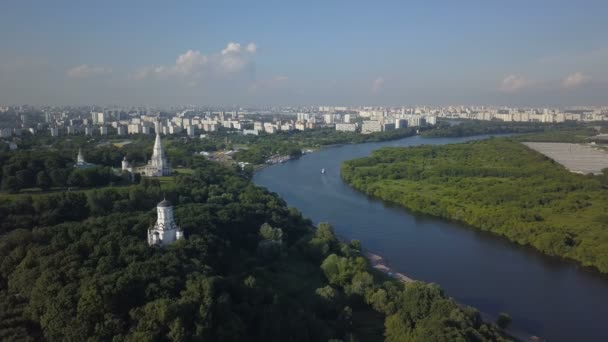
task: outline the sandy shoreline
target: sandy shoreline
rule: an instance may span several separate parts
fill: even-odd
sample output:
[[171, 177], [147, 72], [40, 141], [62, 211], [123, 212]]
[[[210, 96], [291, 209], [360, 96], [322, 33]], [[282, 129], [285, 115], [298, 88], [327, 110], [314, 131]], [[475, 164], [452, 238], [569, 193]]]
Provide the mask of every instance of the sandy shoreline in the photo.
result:
[[387, 261], [381, 256], [373, 253], [369, 251], [363, 251], [363, 255], [369, 260], [372, 267], [377, 270], [386, 274], [391, 277], [395, 278], [406, 283], [411, 283], [415, 281], [415, 280], [399, 272], [393, 272]]

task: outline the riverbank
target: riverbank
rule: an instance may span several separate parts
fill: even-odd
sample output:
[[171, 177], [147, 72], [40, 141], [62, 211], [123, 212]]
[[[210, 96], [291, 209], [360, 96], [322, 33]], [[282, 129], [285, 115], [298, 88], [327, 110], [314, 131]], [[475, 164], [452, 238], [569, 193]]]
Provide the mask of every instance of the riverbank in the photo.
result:
[[608, 272], [608, 228], [605, 218], [608, 207], [606, 192], [602, 187], [601, 177], [589, 177], [573, 174], [553, 163], [542, 155], [517, 142], [506, 139], [492, 139], [484, 141], [467, 144], [438, 147], [419, 147], [411, 149], [386, 149], [374, 152], [371, 157], [345, 162], [340, 173], [344, 180], [356, 189], [379, 199], [399, 205], [414, 211], [464, 223], [472, 227], [501, 235], [518, 244], [529, 245], [546, 254], [576, 260], [585, 266], [593, 266], [603, 273]]
[[382, 256], [373, 253], [369, 251], [364, 250], [362, 253], [369, 261], [372, 268], [385, 274], [390, 277], [395, 278], [405, 283], [411, 283], [415, 281], [415, 280], [409, 277], [402, 273], [393, 271], [386, 260]]
[[[387, 260], [382, 256], [365, 249], [361, 252], [368, 260], [372, 268], [392, 278], [394, 278], [406, 284], [415, 282], [416, 280], [400, 272], [394, 271]], [[508, 328], [504, 330], [507, 335], [519, 341], [540, 342], [546, 341], [540, 337], [533, 335], [529, 333]], [[495, 322], [499, 316], [489, 314], [485, 312], [479, 311], [480, 314], [483, 320], [487, 322]], [[457, 303], [463, 308], [468, 307], [465, 304]]]

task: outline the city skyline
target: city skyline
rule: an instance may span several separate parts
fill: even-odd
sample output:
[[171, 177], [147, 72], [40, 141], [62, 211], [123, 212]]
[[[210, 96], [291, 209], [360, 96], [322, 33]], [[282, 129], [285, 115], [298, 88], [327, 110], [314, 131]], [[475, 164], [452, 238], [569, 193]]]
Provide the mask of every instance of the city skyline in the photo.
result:
[[446, 3], [423, 5], [388, 3], [373, 6], [347, 2], [292, 4], [275, 3], [253, 4], [246, 3], [214, 4], [144, 2], [89, 4], [74, 2], [41, 3], [9, 1], [0, 6], [0, 37], [4, 43], [0, 49], [0, 104], [20, 104], [81, 105], [85, 104], [152, 105], [204, 104], [219, 105], [301, 104], [354, 105], [398, 105], [410, 103], [503, 105], [508, 106], [550, 106], [607, 105], [605, 95], [608, 91], [608, 45], [605, 41], [608, 25], [601, 18], [608, 6], [599, 0], [580, 3], [538, 1], [533, 4], [521, 1], [506, 4]]

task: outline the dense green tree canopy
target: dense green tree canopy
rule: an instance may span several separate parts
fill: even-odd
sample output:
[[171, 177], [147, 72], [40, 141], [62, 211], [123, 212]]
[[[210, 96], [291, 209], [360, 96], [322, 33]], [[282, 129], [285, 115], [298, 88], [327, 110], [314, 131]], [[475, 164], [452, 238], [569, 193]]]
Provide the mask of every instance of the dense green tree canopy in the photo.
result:
[[[385, 334], [390, 341], [402, 337], [441, 341], [455, 336], [472, 341], [493, 341], [504, 339], [495, 326], [482, 322], [475, 311], [462, 309], [434, 286], [421, 284], [411, 287], [372, 272], [360, 253], [361, 245], [355, 242], [349, 245], [339, 242], [330, 225], [322, 224], [316, 229], [294, 209], [289, 209], [279, 197], [253, 185], [246, 177], [234, 171], [200, 159], [191, 160], [194, 173], [175, 176], [171, 187], [162, 191], [157, 180], [142, 179], [139, 185], [33, 196], [18, 195], [0, 202], [3, 220], [0, 241], [0, 340], [97, 341], [245, 341], [378, 341]], [[177, 223], [183, 228], [186, 238], [164, 248], [148, 247], [145, 232], [156, 221], [155, 205], [164, 195], [174, 204]], [[419, 292], [426, 295], [417, 300]]]

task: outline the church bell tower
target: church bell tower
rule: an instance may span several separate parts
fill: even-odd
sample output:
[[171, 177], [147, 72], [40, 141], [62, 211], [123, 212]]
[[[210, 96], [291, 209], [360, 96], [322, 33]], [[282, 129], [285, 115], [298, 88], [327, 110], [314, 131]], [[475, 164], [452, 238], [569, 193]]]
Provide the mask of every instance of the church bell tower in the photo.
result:
[[165, 199], [157, 204], [157, 221], [155, 225], [148, 230], [148, 242], [150, 246], [165, 246], [183, 238], [183, 232], [179, 226], [177, 226], [174, 220], [172, 204]]

